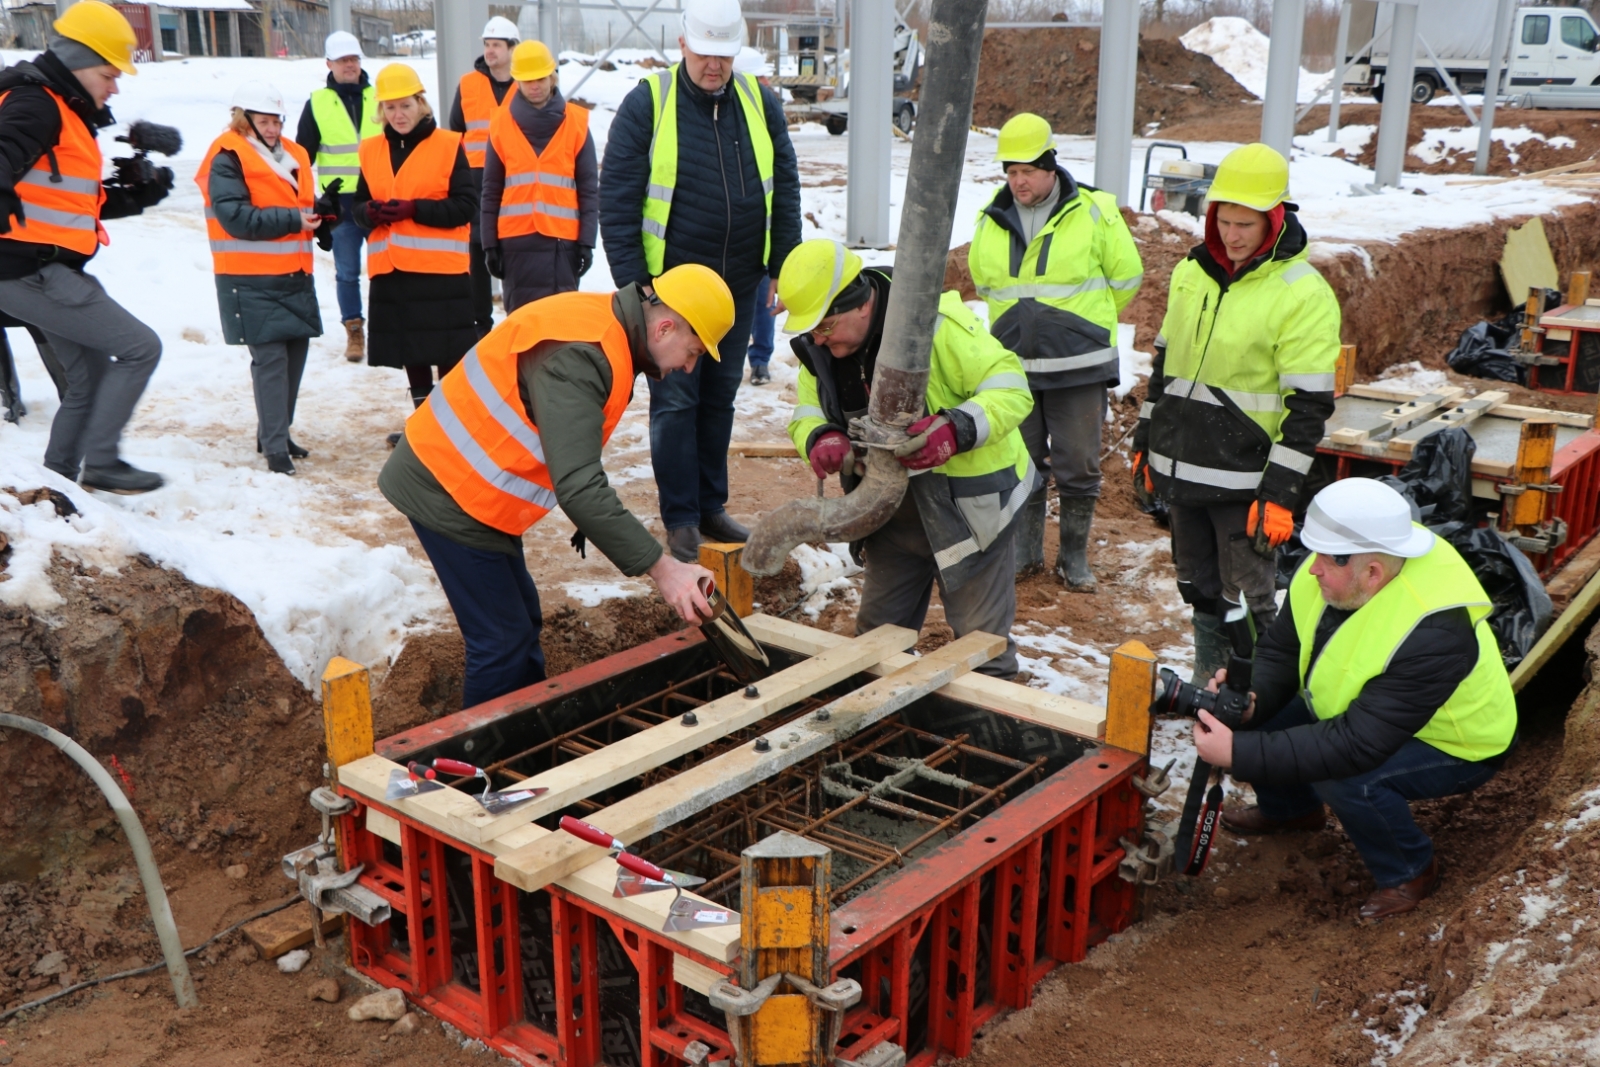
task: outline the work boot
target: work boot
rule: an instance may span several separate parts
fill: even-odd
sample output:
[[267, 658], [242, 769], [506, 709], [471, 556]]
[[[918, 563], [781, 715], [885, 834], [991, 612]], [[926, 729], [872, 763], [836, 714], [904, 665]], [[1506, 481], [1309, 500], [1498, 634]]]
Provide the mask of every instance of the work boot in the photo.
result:
[[1017, 542], [1016, 547], [1015, 574], [1018, 578], [1042, 572], [1044, 557], [1043, 541], [1047, 514], [1047, 502], [1046, 489], [1041, 487], [1026, 500], [1016, 534]]
[[126, 495], [134, 495], [159, 489], [164, 483], [163, 477], [157, 473], [144, 471], [120, 459], [104, 467], [84, 466], [79, 483], [86, 488]]
[[1097, 498], [1085, 496], [1060, 497], [1060, 542], [1055, 571], [1069, 590], [1092, 594], [1096, 589], [1096, 579], [1087, 562], [1087, 546]]
[[771, 379], [768, 365], [764, 363], [751, 363], [750, 384], [755, 385], [761, 385], [769, 383]]
[[1232, 647], [1219, 616], [1195, 610], [1192, 614], [1192, 623], [1195, 641], [1194, 672], [1190, 680], [1192, 684], [1203, 687], [1209, 682], [1218, 670], [1227, 667]]
[[749, 539], [750, 531], [731, 517], [727, 512], [723, 511], [701, 521], [699, 531], [705, 540], [722, 543], [745, 543]]
[[[296, 443], [290, 438], [287, 443], [287, 452], [290, 457], [296, 459], [308, 458], [309, 451]], [[262, 453], [262, 446], [259, 438], [256, 443], [256, 449], [258, 454]]]
[[360, 317], [344, 320], [343, 324], [347, 331], [347, 345], [344, 357], [351, 363], [361, 363], [365, 357], [364, 326], [364, 319]]
[[1224, 810], [1221, 817], [1222, 824], [1235, 832], [1246, 835], [1269, 835], [1285, 833], [1316, 832], [1324, 828], [1326, 821], [1326, 811], [1319, 805], [1315, 811], [1306, 815], [1286, 820], [1273, 820], [1266, 817], [1258, 806], [1253, 805], [1239, 810]]
[[694, 526], [677, 528], [667, 531], [667, 547], [677, 561], [687, 563], [698, 563], [698, 548], [702, 539], [700, 531]]
[[269, 471], [280, 474], [289, 475], [294, 475], [296, 471], [290, 456], [287, 452], [268, 454], [266, 458]]
[[1360, 908], [1360, 917], [1365, 920], [1377, 920], [1412, 911], [1425, 899], [1434, 893], [1442, 880], [1435, 857], [1417, 878], [1397, 886], [1375, 890]]

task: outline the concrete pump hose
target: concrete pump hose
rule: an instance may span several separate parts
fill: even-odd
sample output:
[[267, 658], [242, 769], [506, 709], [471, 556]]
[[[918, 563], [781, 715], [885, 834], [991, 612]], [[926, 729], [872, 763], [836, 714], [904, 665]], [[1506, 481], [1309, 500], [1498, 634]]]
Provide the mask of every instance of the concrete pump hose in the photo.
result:
[[[883, 339], [875, 366], [865, 433], [869, 444], [895, 446], [905, 442], [904, 428], [923, 414], [933, 339], [970, 124], [986, 9], [986, 0], [933, 0], [930, 14], [925, 73], [896, 250], [892, 295], [885, 314]], [[865, 479], [844, 498], [804, 498], [781, 505], [756, 527], [742, 555], [742, 566], [754, 575], [778, 573], [792, 550], [801, 543], [851, 541], [866, 537], [891, 518], [907, 489], [908, 474], [886, 448], [870, 448]]]
[[16, 729], [35, 735], [53, 744], [77, 763], [103, 793], [119, 821], [133, 851], [153, 921], [172, 982], [179, 1008], [197, 1008], [199, 1003], [169, 903], [149, 841], [133, 808], [115, 780], [87, 750], [62, 733], [33, 719], [0, 713], [0, 727]]

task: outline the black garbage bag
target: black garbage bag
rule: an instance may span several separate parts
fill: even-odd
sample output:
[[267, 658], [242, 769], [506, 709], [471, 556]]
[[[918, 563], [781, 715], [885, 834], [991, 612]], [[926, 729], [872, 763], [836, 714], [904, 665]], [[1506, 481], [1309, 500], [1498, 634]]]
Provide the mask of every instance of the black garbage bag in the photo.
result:
[[1397, 490], [1412, 503], [1414, 520], [1430, 526], [1469, 519], [1472, 510], [1471, 465], [1476, 448], [1475, 441], [1464, 427], [1456, 427], [1434, 432], [1417, 443], [1407, 464], [1395, 475], [1378, 479]]
[[1513, 667], [1525, 657], [1550, 623], [1554, 613], [1553, 604], [1531, 561], [1492, 528], [1472, 526], [1464, 522], [1451, 522], [1430, 528], [1454, 547], [1471, 568], [1494, 606], [1488, 623], [1494, 632], [1507, 668]]
[[1509, 344], [1521, 328], [1523, 313], [1519, 310], [1495, 322], [1481, 321], [1463, 332], [1456, 347], [1446, 356], [1449, 367], [1459, 373], [1492, 380], [1522, 384], [1526, 381], [1527, 369], [1510, 355]]

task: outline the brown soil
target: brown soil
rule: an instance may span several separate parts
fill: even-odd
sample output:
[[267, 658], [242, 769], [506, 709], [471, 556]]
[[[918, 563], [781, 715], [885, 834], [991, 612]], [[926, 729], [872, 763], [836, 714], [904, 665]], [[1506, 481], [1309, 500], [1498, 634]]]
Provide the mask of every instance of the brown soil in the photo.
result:
[[[998, 127], [1018, 111], [1031, 111], [1047, 118], [1056, 132], [1081, 135], [1093, 134], [1098, 84], [1099, 32], [1089, 29], [990, 30], [984, 35], [972, 121], [981, 126]], [[1250, 94], [1208, 56], [1189, 51], [1176, 41], [1141, 37], [1138, 58], [1139, 85], [1135, 106], [1135, 127], [1198, 120], [1230, 111], [1251, 100]]]

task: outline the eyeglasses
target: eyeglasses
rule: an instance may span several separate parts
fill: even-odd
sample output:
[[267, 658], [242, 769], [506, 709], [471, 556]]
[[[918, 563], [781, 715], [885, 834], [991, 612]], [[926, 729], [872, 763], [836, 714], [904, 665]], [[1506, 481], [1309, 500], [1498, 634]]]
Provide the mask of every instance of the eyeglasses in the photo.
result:
[[825, 339], [831, 336], [838, 324], [838, 320], [835, 316], [832, 320], [826, 320], [826, 324], [819, 322], [811, 332], [814, 338], [820, 338]]

